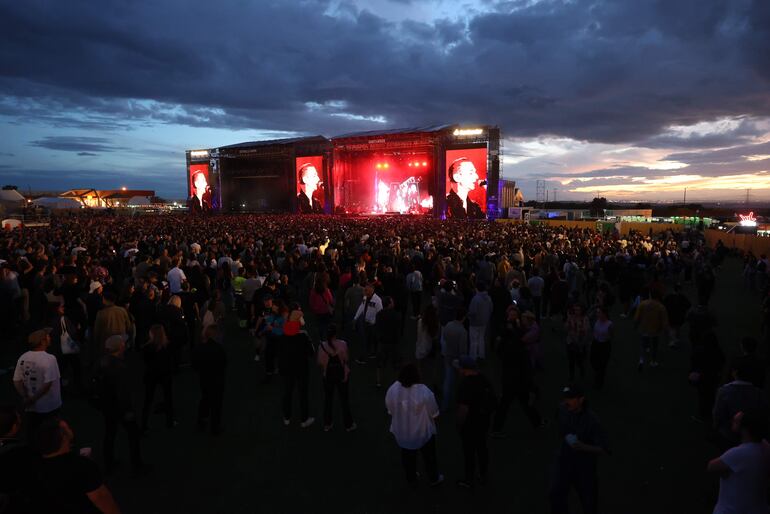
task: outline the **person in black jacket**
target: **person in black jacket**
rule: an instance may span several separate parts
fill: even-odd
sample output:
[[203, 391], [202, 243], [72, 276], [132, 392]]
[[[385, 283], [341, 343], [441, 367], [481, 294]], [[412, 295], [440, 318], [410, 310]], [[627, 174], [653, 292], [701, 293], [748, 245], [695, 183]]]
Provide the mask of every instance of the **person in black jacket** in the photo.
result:
[[207, 422], [210, 418], [210, 430], [213, 435], [218, 435], [222, 432], [221, 417], [225, 383], [225, 371], [227, 364], [227, 357], [224, 347], [218, 341], [218, 325], [208, 325], [204, 331], [203, 336], [203, 342], [195, 347], [193, 354], [193, 366], [199, 374], [201, 394], [198, 412], [198, 426], [200, 430], [205, 430]]
[[105, 353], [98, 362], [96, 373], [99, 390], [98, 396], [101, 410], [104, 417], [105, 429], [103, 449], [105, 464], [105, 470], [108, 474], [115, 468], [114, 445], [117, 434], [118, 425], [122, 425], [127, 434], [129, 444], [131, 465], [135, 474], [140, 474], [145, 467], [141, 457], [140, 444], [140, 430], [137, 423], [136, 414], [131, 397], [131, 391], [129, 371], [124, 359], [127, 337], [123, 335], [112, 335], [105, 340]]
[[403, 317], [401, 313], [395, 309], [394, 301], [392, 297], [386, 296], [383, 299], [383, 309], [376, 314], [375, 330], [378, 340], [378, 348], [376, 378], [376, 386], [381, 388], [381, 379], [382, 369], [390, 365], [393, 370], [397, 370], [400, 363], [399, 350], [398, 352], [402, 329], [402, 321]]
[[725, 362], [725, 356], [719, 345], [716, 335], [713, 331], [708, 331], [702, 337], [699, 344], [693, 346], [691, 357], [691, 370], [688, 381], [696, 387], [698, 398], [698, 407], [696, 420], [703, 422], [710, 421], [716, 394], [721, 378]]
[[307, 332], [298, 330], [302, 322], [294, 323], [298, 310], [290, 315], [289, 321], [284, 327], [284, 334], [279, 346], [279, 368], [283, 381], [283, 390], [282, 401], [284, 425], [288, 426], [291, 422], [292, 398], [295, 387], [299, 392], [300, 400], [301, 428], [307, 428], [315, 422], [314, 418], [309, 416], [308, 384], [310, 360], [316, 355]]
[[174, 370], [174, 362], [164, 328], [159, 324], [155, 324], [149, 330], [149, 340], [142, 350], [145, 363], [145, 372], [144, 376], [145, 394], [142, 415], [142, 429], [145, 433], [148, 429], [148, 423], [156, 388], [160, 386], [163, 390], [164, 402], [164, 409], [166, 416], [166, 424], [168, 428], [172, 428], [178, 424], [174, 419], [172, 385]]
[[507, 320], [503, 327], [498, 344], [498, 351], [501, 361], [501, 399], [494, 416], [492, 436], [498, 438], [505, 437], [504, 427], [509, 406], [514, 399], [518, 400], [533, 427], [542, 428], [547, 425], [547, 421], [543, 420], [534, 404], [536, 389], [533, 378], [532, 365], [529, 353], [521, 340], [522, 331], [519, 312], [516, 306], [510, 305], [507, 311]]

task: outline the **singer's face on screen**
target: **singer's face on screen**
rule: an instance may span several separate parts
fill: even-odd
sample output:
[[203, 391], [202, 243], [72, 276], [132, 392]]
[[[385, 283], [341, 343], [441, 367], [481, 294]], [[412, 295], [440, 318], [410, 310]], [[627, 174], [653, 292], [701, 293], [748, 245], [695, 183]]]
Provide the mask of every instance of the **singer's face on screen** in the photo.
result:
[[205, 193], [208, 186], [207, 179], [203, 173], [199, 173], [195, 176], [194, 180], [195, 196], [199, 196]]
[[302, 183], [306, 186], [308, 190], [313, 190], [317, 189], [320, 179], [316, 169], [314, 166], [309, 166], [303, 170], [302, 177]]
[[476, 188], [479, 177], [476, 169], [473, 163], [469, 161], [465, 161], [460, 164], [458, 171], [454, 173], [454, 178], [458, 185], [470, 191]]

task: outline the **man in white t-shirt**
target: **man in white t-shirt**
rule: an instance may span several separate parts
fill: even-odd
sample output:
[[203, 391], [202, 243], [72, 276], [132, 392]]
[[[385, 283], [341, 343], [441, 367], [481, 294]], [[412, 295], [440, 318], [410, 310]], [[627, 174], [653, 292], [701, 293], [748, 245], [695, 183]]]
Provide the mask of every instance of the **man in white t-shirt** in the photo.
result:
[[168, 271], [167, 276], [167, 280], [169, 284], [169, 289], [171, 294], [176, 294], [182, 291], [181, 286], [183, 282], [187, 280], [185, 275], [183, 271], [179, 266], [180, 262], [178, 258], [173, 261], [174, 267]]
[[721, 474], [718, 501], [714, 509], [714, 514], [766, 514], [768, 510], [767, 495], [768, 476], [770, 472], [770, 447], [763, 437], [767, 424], [761, 412], [753, 410], [735, 414], [733, 426], [741, 435], [741, 444], [728, 450], [719, 457], [709, 462], [707, 470]]
[[49, 334], [52, 329], [46, 328], [31, 333], [28, 338], [30, 350], [21, 355], [17, 363], [13, 377], [14, 386], [21, 397], [27, 414], [27, 433], [32, 434], [37, 427], [47, 418], [56, 415], [62, 404], [60, 385], [60, 374], [56, 357], [46, 351], [51, 342]]

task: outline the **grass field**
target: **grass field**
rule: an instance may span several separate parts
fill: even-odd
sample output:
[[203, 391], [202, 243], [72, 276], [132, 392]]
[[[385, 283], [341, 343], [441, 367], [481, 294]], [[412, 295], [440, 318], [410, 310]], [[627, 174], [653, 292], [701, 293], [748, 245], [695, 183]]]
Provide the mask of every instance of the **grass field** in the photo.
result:
[[[319, 375], [314, 369], [311, 381], [311, 413], [318, 421], [308, 429], [300, 429], [297, 421], [285, 428], [281, 420], [279, 379], [262, 386], [263, 368], [254, 361], [249, 339], [232, 319], [227, 328], [226, 345], [229, 363], [224, 415], [225, 434], [217, 438], [196, 431], [195, 420], [198, 397], [197, 377], [189, 368], [179, 371], [174, 387], [178, 427], [166, 430], [162, 414], [153, 416], [150, 433], [143, 441], [143, 454], [154, 470], [150, 475], [135, 480], [123, 468], [107, 480], [125, 513], [368, 513], [548, 513], [548, 478], [558, 440], [555, 427], [535, 432], [514, 403], [508, 417], [508, 439], [491, 441], [490, 483], [472, 492], [457, 489], [453, 484], [461, 475], [463, 457], [451, 414], [440, 419], [437, 439], [440, 467], [448, 481], [434, 490], [423, 484], [416, 491], [405, 485], [400, 464], [400, 453], [388, 431], [389, 423], [383, 404], [385, 389], [374, 388], [374, 367], [354, 365], [351, 377], [352, 410], [360, 429], [350, 435], [342, 430], [339, 408], [335, 431], [323, 433], [321, 420], [322, 394]], [[637, 373], [638, 341], [631, 320], [621, 319], [614, 313], [616, 333], [605, 390], [596, 393], [588, 383], [588, 398], [608, 431], [614, 454], [600, 463], [600, 504], [602, 513], [710, 513], [716, 498], [717, 481], [705, 473], [705, 464], [716, 452], [705, 440], [706, 428], [690, 419], [695, 410], [695, 391], [688, 385], [689, 345], [674, 350], [663, 347], [660, 367]], [[728, 260], [720, 271], [712, 306], [718, 317], [720, 341], [728, 357], [735, 354], [740, 337], [759, 333], [759, 298], [743, 289], [739, 260]], [[559, 390], [567, 379], [567, 363], [561, 335], [547, 320], [543, 327], [547, 370], [537, 378], [542, 391], [539, 410], [551, 419], [559, 402]], [[72, 423], [80, 446], [93, 446], [96, 458], [100, 455], [102, 428], [100, 416], [81, 399], [66, 399], [62, 414]], [[18, 344], [2, 349], [6, 366], [18, 356]], [[119, 432], [117, 456], [127, 463], [126, 437]], [[131, 354], [131, 364], [137, 366], [136, 398], [142, 398], [138, 358]], [[0, 377], [3, 397], [11, 394], [9, 372]], [[414, 336], [403, 342], [404, 355], [413, 355]], [[491, 359], [484, 371], [496, 381], [495, 361]], [[408, 320], [407, 333], [414, 333], [414, 321]], [[685, 291], [693, 298], [691, 285]]]

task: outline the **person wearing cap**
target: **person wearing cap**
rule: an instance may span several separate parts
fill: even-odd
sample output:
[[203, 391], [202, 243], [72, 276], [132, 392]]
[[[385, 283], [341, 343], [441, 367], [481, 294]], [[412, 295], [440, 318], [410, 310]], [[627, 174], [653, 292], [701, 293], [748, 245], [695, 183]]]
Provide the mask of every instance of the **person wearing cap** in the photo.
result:
[[606, 433], [595, 413], [590, 410], [582, 388], [576, 384], [570, 384], [562, 389], [563, 399], [557, 414], [559, 441], [559, 445], [553, 470], [550, 494], [552, 514], [565, 514], [569, 512], [568, 501], [570, 489], [575, 488], [584, 514], [596, 514], [598, 510], [598, 477], [597, 466], [599, 457], [610, 453]]
[[124, 360], [124, 356], [128, 337], [124, 334], [118, 334], [107, 337], [104, 344], [105, 354], [99, 359], [95, 373], [95, 381], [98, 385], [99, 406], [103, 415], [105, 426], [103, 449], [105, 468], [106, 472], [111, 472], [116, 467], [116, 460], [114, 456], [114, 446], [119, 424], [123, 427], [128, 437], [131, 464], [134, 474], [140, 474], [144, 467], [141, 456], [140, 447], [140, 430], [135, 409], [133, 405], [131, 387], [132, 380], [127, 366]]
[[88, 329], [93, 332], [97, 314], [104, 306], [103, 295], [103, 284], [99, 281], [92, 281], [89, 286], [89, 293], [86, 298], [85, 302], [88, 322]]
[[46, 328], [32, 332], [28, 337], [29, 350], [20, 356], [15, 367], [13, 378], [14, 387], [22, 399], [26, 414], [26, 429], [28, 434], [32, 434], [36, 428], [46, 419], [57, 415], [62, 405], [60, 382], [60, 373], [56, 357], [46, 351], [51, 343], [50, 335], [51, 329]]
[[498, 399], [493, 387], [489, 380], [479, 371], [477, 361], [469, 356], [462, 356], [459, 360], [459, 371], [461, 376], [457, 393], [457, 406], [456, 421], [462, 443], [464, 458], [465, 478], [457, 482], [458, 487], [473, 488], [476, 480], [478, 463], [478, 475], [481, 483], [485, 484], [487, 479], [489, 458], [487, 443], [490, 421], [490, 417], [497, 407]]

